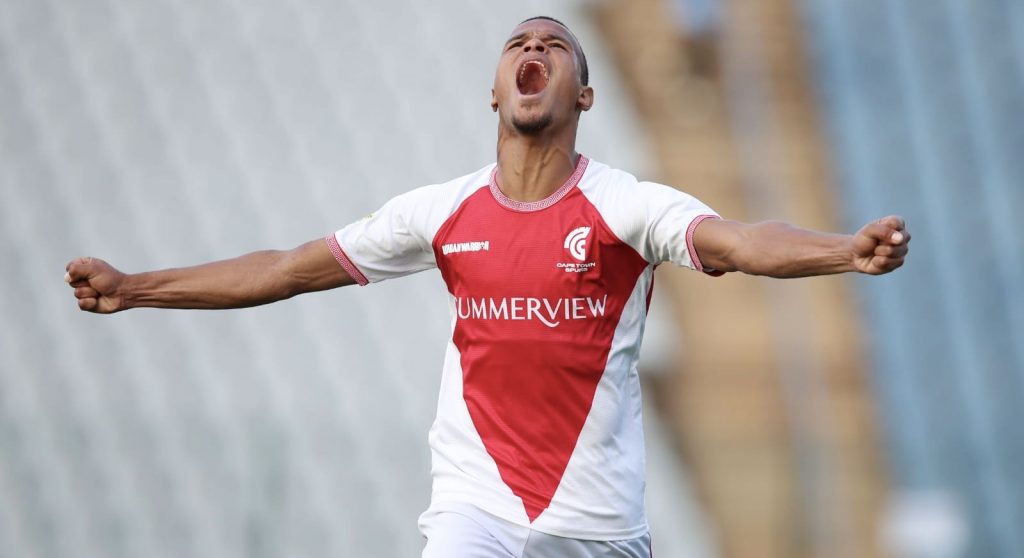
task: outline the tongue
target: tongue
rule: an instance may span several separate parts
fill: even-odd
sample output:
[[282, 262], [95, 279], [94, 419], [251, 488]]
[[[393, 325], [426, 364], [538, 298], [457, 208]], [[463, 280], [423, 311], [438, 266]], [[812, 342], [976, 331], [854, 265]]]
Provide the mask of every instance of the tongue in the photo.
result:
[[543, 70], [539, 63], [528, 63], [523, 70], [517, 85], [520, 93], [524, 95], [532, 95], [540, 92], [546, 87], [547, 82], [543, 74]]

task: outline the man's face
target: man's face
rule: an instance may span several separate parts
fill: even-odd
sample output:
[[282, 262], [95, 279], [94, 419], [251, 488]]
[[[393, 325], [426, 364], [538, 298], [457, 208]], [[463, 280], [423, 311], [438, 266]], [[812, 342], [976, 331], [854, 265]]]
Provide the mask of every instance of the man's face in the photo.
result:
[[501, 118], [521, 133], [535, 135], [554, 125], [576, 120], [578, 110], [589, 110], [592, 103], [592, 89], [580, 83], [576, 54], [578, 46], [570, 33], [559, 24], [546, 20], [532, 20], [519, 25], [505, 44], [496, 72], [492, 94], [492, 108], [498, 111]]

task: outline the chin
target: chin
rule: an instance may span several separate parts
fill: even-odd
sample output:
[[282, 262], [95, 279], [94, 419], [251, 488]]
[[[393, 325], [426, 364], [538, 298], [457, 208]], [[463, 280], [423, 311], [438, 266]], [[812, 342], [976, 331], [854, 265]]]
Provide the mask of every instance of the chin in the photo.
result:
[[513, 116], [512, 120], [512, 124], [516, 131], [525, 135], [536, 135], [549, 128], [553, 120], [551, 114], [540, 114], [538, 115], [530, 115], [522, 117], [518, 116]]

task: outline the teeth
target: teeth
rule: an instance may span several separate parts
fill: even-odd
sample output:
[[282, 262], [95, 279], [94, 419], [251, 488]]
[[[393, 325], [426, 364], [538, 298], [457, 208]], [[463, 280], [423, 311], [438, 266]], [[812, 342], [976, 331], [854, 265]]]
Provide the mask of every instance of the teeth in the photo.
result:
[[526, 71], [527, 66], [534, 64], [539, 65], [541, 69], [545, 81], [549, 81], [549, 75], [547, 70], [544, 64], [539, 61], [535, 60], [531, 60], [523, 64], [521, 68], [519, 73], [518, 78], [521, 81]]

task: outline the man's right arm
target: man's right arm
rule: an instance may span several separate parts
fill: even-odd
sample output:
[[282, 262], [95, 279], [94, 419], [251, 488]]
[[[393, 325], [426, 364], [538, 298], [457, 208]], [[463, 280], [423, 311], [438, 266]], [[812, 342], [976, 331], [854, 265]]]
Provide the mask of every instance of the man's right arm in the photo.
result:
[[190, 267], [131, 274], [122, 273], [102, 260], [94, 258], [77, 258], [67, 265], [65, 279], [73, 288], [80, 310], [105, 314], [138, 307], [193, 309], [224, 309], [256, 306], [290, 298], [299, 294], [330, 289], [356, 283], [339, 264], [322, 238], [286, 251], [259, 251], [231, 259]]

